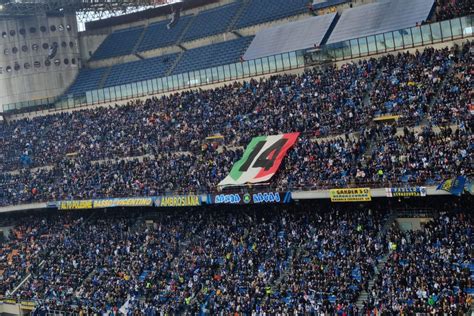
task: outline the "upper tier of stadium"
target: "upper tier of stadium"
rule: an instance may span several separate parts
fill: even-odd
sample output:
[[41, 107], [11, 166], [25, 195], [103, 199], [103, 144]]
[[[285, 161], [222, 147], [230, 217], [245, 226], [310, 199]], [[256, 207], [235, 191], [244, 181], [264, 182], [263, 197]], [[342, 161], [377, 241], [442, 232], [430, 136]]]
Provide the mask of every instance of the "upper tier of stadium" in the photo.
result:
[[147, 51], [228, 32], [250, 26], [268, 22], [308, 12], [307, 0], [260, 0], [244, 1], [238, 0], [225, 5], [202, 11], [196, 14], [183, 15], [172, 28], [167, 27], [171, 20], [169, 19], [137, 27], [116, 31], [109, 35], [92, 56], [91, 60], [98, 60]]
[[[82, 66], [75, 80], [71, 77], [72, 84], [64, 85], [62, 96], [2, 105], [5, 114], [54, 108], [66, 108], [125, 100], [136, 97], [169, 92], [227, 81], [306, 67], [316, 60], [321, 63], [343, 60], [472, 36], [472, 18], [467, 16], [471, 11], [469, 1], [415, 0], [382, 0], [378, 1], [340, 0], [317, 1], [311, 5], [301, 0], [284, 1], [254, 0], [226, 0], [221, 3], [203, 0], [204, 6], [188, 8], [182, 12], [180, 17], [169, 19], [161, 13], [150, 13], [146, 11], [111, 21], [90, 22], [94, 26], [80, 35]], [[460, 16], [460, 19], [430, 25], [424, 23]]]
[[[415, 7], [406, 0], [382, 2], [356, 6], [352, 8], [347, 6], [351, 1], [331, 1], [321, 2], [311, 8], [305, 0], [259, 0], [243, 1], [237, 0], [223, 5], [192, 13], [183, 12], [181, 17], [170, 27], [171, 20], [145, 21], [142, 25], [119, 29], [108, 35], [89, 60], [89, 67], [95, 68], [94, 75], [101, 78], [96, 80], [84, 80], [89, 76], [90, 70], [85, 70], [86, 74], [80, 74], [75, 82], [66, 92], [66, 96], [80, 97], [89, 91], [117, 86], [159, 78], [209, 69], [241, 62], [244, 56], [251, 56], [246, 52], [252, 42], [253, 56], [263, 57], [273, 55], [277, 53], [310, 48], [328, 43], [334, 44], [344, 40], [396, 30], [420, 24], [434, 16], [434, 0], [416, 0]], [[298, 43], [304, 40], [294, 36], [296, 43], [279, 50], [273, 47], [274, 43], [265, 43], [257, 38], [253, 42], [253, 37], [259, 30], [266, 29], [269, 23], [284, 25], [290, 19], [308, 21], [312, 12], [322, 12], [329, 7], [333, 11], [341, 6], [346, 9], [329, 20], [322, 16], [313, 18], [315, 24], [309, 29], [320, 39], [312, 43], [307, 41], [302, 45]], [[295, 25], [286, 32], [297, 35], [300, 25]], [[278, 42], [278, 34], [282, 33], [276, 30], [274, 42]], [[139, 69], [147, 69], [146, 75]], [[216, 74], [215, 76], [224, 77], [224, 74]], [[186, 80], [192, 85], [193, 79]], [[327, 21], [319, 24], [318, 20]]]

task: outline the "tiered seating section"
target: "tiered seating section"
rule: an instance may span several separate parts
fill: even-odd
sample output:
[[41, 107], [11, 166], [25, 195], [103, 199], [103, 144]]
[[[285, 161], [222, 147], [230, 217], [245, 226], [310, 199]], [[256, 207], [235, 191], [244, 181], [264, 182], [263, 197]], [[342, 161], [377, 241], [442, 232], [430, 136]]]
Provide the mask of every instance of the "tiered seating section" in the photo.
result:
[[[252, 137], [298, 131], [302, 133], [295, 148], [290, 151], [281, 170], [272, 180], [271, 186], [286, 189], [315, 189], [353, 185], [389, 186], [411, 184], [433, 184], [460, 174], [470, 175], [473, 156], [471, 114], [468, 109], [469, 89], [470, 42], [461, 47], [436, 50], [429, 48], [414, 54], [405, 53], [347, 64], [338, 69], [312, 70], [299, 75], [281, 75], [265, 80], [237, 83], [216, 89], [187, 92], [113, 108], [102, 108], [45, 116], [3, 124], [0, 128], [0, 146], [3, 150], [0, 164], [0, 205], [7, 205], [63, 199], [154, 195], [168, 191], [209, 192], [227, 175], [230, 167], [242, 155], [239, 146], [246, 146]], [[373, 119], [384, 113], [403, 116], [398, 122], [399, 130], [374, 124]], [[207, 147], [206, 137], [221, 133], [228, 149], [220, 152], [213, 146]], [[338, 138], [327, 141], [313, 138], [330, 135], [344, 135], [351, 132], [360, 132], [350, 138]], [[133, 159], [124, 163], [120, 159], [150, 155], [146, 160]], [[18, 173], [7, 173], [22, 167], [26, 169]], [[33, 170], [29, 168], [52, 166], [48, 169]], [[433, 96], [434, 89], [440, 92]], [[382, 111], [388, 106], [390, 111]]]
[[[138, 44], [137, 51], [142, 52], [168, 46], [177, 44], [178, 40], [182, 42], [189, 41], [214, 35], [226, 32], [231, 28], [236, 29], [280, 19], [305, 12], [308, 10], [306, 6], [307, 0], [252, 0], [248, 2], [237, 0], [235, 2], [222, 6], [200, 12], [197, 16], [193, 15], [182, 16], [174, 27], [168, 30], [167, 26], [170, 20], [153, 23], [146, 27], [144, 37]], [[96, 60], [110, 58], [133, 53], [132, 49], [136, 45], [143, 30], [143, 26], [138, 28], [117, 31], [109, 35], [93, 56], [91, 60]], [[240, 11], [241, 15], [237, 15]]]
[[109, 35], [99, 47], [96, 51], [91, 58], [92, 61], [97, 60], [116, 57], [131, 54], [134, 47], [136, 45], [139, 38], [145, 27], [137, 27], [128, 29], [116, 31]]
[[[174, 27], [167, 29], [169, 20], [154, 23], [146, 27], [140, 27], [114, 32], [108, 37], [93, 56], [91, 60], [98, 60], [152, 50], [222, 33], [229, 30], [241, 28], [287, 17], [302, 13], [308, 8], [305, 0], [258, 0], [244, 1], [236, 0], [235, 2], [215, 8], [203, 11], [196, 15], [182, 16]], [[168, 73], [176, 74], [236, 62], [243, 54], [251, 38], [247, 37], [239, 40], [207, 46], [186, 51], [183, 55], [175, 69], [169, 69], [173, 63], [160, 62], [177, 58], [173, 55], [151, 60], [115, 66], [111, 70], [112, 74], [111, 78], [102, 78], [108, 69], [84, 70], [67, 93], [80, 94], [90, 90], [163, 76]], [[376, 84], [380, 87], [371, 98], [376, 98], [377, 113], [389, 113], [413, 97], [421, 101], [416, 110], [405, 108], [404, 112], [412, 111], [417, 116], [424, 103], [429, 102], [430, 93], [426, 96], [417, 95], [416, 86], [406, 95], [400, 95], [397, 100], [388, 100], [382, 103], [382, 99], [387, 99], [386, 89], [391, 78], [384, 78]], [[450, 18], [468, 13], [469, 3], [463, 0], [451, 1], [445, 1], [437, 0], [437, 19]], [[332, 0], [316, 4], [313, 9], [323, 7], [339, 5], [350, 0]], [[433, 70], [433, 75], [443, 78], [443, 64], [440, 70]], [[141, 69], [146, 69], [147, 74], [136, 74]], [[440, 13], [444, 8], [449, 12], [448, 16]], [[422, 12], [427, 11], [422, 2]], [[88, 76], [94, 76], [96, 79], [88, 80]], [[456, 11], [452, 8], [460, 6]], [[128, 71], [130, 76], [124, 76]]]
[[183, 41], [190, 41], [195, 39], [202, 38], [218, 34], [223, 33], [228, 29], [231, 23], [233, 18], [238, 10], [243, 4], [241, 1], [239, 1], [213, 9], [204, 11], [197, 15], [195, 19], [192, 24], [192, 27], [188, 30], [184, 36]]
[[239, 62], [245, 51], [250, 44], [253, 38], [252, 36], [248, 37], [244, 37], [207, 46], [200, 47], [185, 51], [180, 61], [172, 73], [176, 74], [223, 65]]
[[[132, 62], [124, 63], [111, 66], [110, 73], [106, 75], [107, 71], [107, 67], [92, 69], [85, 68], [81, 70], [77, 79], [69, 89], [66, 94], [73, 94], [77, 95], [84, 94], [86, 91], [136, 82], [151, 79], [163, 77], [169, 72], [179, 54], [175, 54], [169, 54]], [[236, 63], [240, 61], [243, 54], [254, 37], [243, 37], [237, 39], [192, 49], [185, 51], [182, 57], [171, 74], [176, 74], [219, 66], [226, 64]], [[103, 81], [104, 76], [106, 76], [104, 84], [101, 86], [98, 85]]]
[[307, 7], [308, 1], [304, 0], [253, 0], [245, 7], [244, 11], [235, 26], [236, 29], [242, 28], [288, 17], [306, 12], [308, 9]]
[[[459, 204], [453, 212], [451, 206], [443, 203], [436, 208], [442, 215], [433, 214], [434, 219], [419, 231], [402, 232], [388, 215], [373, 203], [370, 208], [338, 207], [323, 207], [320, 203], [302, 202], [296, 205], [255, 207], [244, 210], [236, 207], [220, 208], [205, 207], [175, 211], [148, 212], [143, 210], [107, 212], [98, 210], [92, 217], [88, 211], [19, 217], [11, 220], [14, 236], [0, 247], [6, 253], [20, 249], [21, 260], [13, 260], [9, 268], [19, 276], [2, 280], [0, 294], [20, 300], [33, 300], [41, 304], [35, 313], [42, 315], [52, 311], [105, 314], [123, 308], [128, 315], [191, 314], [214, 315], [226, 310], [227, 314], [310, 315], [326, 315], [441, 314], [464, 315], [473, 300], [467, 294], [473, 287], [471, 250], [473, 223], [467, 203]], [[362, 290], [368, 290], [369, 281], [375, 278], [376, 267], [385, 257], [387, 261], [376, 278], [368, 301], [361, 306], [355, 304]], [[12, 291], [30, 271], [31, 275], [12, 296]], [[393, 228], [387, 232], [381, 227], [389, 227], [392, 222]], [[26, 260], [30, 270], [23, 269]], [[147, 226], [145, 220], [154, 224]]]
[[164, 76], [175, 60], [178, 54], [170, 54], [138, 61], [114, 65], [111, 69], [110, 73], [107, 78], [104, 87], [114, 86], [129, 83], [141, 81]]
[[170, 22], [170, 20], [154, 23], [149, 25], [142, 40], [137, 49], [137, 51], [141, 52], [163, 47], [169, 46], [177, 43], [178, 39], [191, 21], [194, 17], [190, 15], [180, 18], [176, 25], [169, 29], [168, 30], [167, 26]]
[[364, 308], [364, 315], [372, 314], [376, 311], [386, 311], [392, 314], [405, 313], [457, 314], [462, 316], [466, 311], [466, 307], [473, 303], [474, 261], [468, 245], [472, 245], [472, 237], [471, 232], [473, 228], [472, 216], [463, 213], [449, 214], [442, 212], [442, 215], [425, 225], [421, 231], [401, 231], [395, 224], [386, 239], [396, 246], [388, 257], [388, 261], [378, 276], [366, 302]]
[[82, 68], [79, 73], [78, 76], [74, 82], [69, 88], [66, 93], [66, 95], [71, 94], [82, 94], [86, 91], [97, 89], [103, 77], [106, 72], [106, 68], [98, 68], [94, 69], [86, 68]]

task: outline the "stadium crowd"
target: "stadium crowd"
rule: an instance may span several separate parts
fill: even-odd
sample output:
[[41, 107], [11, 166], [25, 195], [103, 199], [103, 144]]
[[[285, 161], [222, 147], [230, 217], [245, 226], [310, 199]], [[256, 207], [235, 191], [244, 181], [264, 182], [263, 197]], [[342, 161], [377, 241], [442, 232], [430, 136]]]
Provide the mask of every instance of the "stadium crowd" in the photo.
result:
[[[459, 175], [470, 176], [472, 172], [473, 154], [473, 138], [472, 133], [459, 128], [454, 131], [448, 128], [436, 133], [428, 126], [417, 132], [405, 128], [404, 135], [398, 135], [395, 127], [378, 127], [367, 130], [360, 136], [315, 141], [302, 136], [298, 146], [288, 152], [288, 156], [276, 176], [274, 187], [282, 190], [291, 189], [325, 188], [335, 186], [343, 187], [349, 185], [372, 183], [382, 185], [405, 183], [429, 184], [433, 185], [444, 179]], [[93, 163], [79, 159], [71, 160], [67, 159], [51, 169], [45, 168], [35, 172], [26, 170], [16, 174], [7, 173], [0, 175], [0, 191], [2, 198], [0, 205], [15, 204], [73, 199], [84, 199], [110, 197], [155, 196], [165, 193], [200, 193], [213, 192], [219, 182], [229, 173], [233, 162], [239, 159], [242, 153], [242, 149], [226, 149], [221, 152], [210, 147], [197, 155], [186, 153], [164, 153], [148, 157], [114, 161], [109, 160], [99, 163]], [[367, 150], [368, 143], [372, 149]]]
[[[38, 311], [59, 311], [99, 313], [118, 312], [134, 315], [239, 313], [244, 314], [335, 314], [437, 312], [466, 311], [473, 299], [465, 293], [473, 286], [470, 272], [473, 222], [467, 210], [445, 214], [426, 225], [422, 231], [402, 232], [395, 225], [387, 232], [382, 228], [390, 217], [383, 209], [324, 207], [303, 203], [298, 205], [249, 207], [236, 211], [235, 207], [153, 212], [105, 211], [41, 215], [36, 217], [18, 218], [10, 237], [1, 247], [16, 250], [15, 258], [30, 253], [28, 270], [18, 269], [23, 264], [18, 259], [9, 263], [11, 270], [17, 269], [17, 279], [3, 278], [1, 296], [23, 300], [33, 300], [39, 304]], [[377, 264], [387, 254], [389, 259], [376, 278], [375, 285], [369, 289], [369, 280], [374, 277]], [[356, 303], [362, 290], [369, 292], [369, 297], [360, 310]], [[31, 276], [14, 292], [20, 281], [30, 272]]]
[[448, 127], [436, 133], [429, 127], [425, 127], [417, 132], [405, 128], [402, 135], [398, 134], [391, 128], [382, 129], [376, 132], [376, 136], [372, 142], [372, 150], [371, 155], [366, 161], [368, 168], [362, 171], [370, 177], [373, 182], [390, 183], [399, 181], [435, 184], [455, 174], [466, 175], [472, 171], [471, 167], [473, 162], [472, 149], [473, 135], [462, 128], [454, 131]]
[[[367, 210], [323, 212], [307, 207], [286, 211], [277, 206], [264, 210], [209, 210], [155, 213], [153, 226], [124, 213], [120, 216], [98, 215], [85, 219], [76, 214], [52, 216], [47, 220], [29, 222], [24, 220], [22, 225], [28, 225], [32, 231], [42, 229], [42, 234], [26, 233], [24, 238], [37, 244], [36, 261], [29, 270], [31, 277], [10, 297], [41, 302], [44, 308], [69, 311], [90, 308], [96, 313], [119, 308], [128, 300], [128, 311], [153, 308], [156, 313], [192, 313], [205, 312], [214, 314], [220, 311], [248, 313], [278, 313], [347, 310], [356, 310], [355, 302], [361, 289], [373, 274], [373, 265], [386, 249], [386, 241], [377, 233], [383, 223], [383, 213], [379, 212], [373, 214]], [[9, 244], [13, 247], [21, 245], [22, 240], [13, 239]], [[11, 289], [19, 283], [12, 280], [7, 287]]]
[[[386, 181], [397, 182], [409, 180], [420, 183], [468, 172], [467, 166], [472, 162], [472, 117], [468, 107], [470, 96], [470, 42], [462, 46], [437, 50], [429, 48], [414, 54], [403, 53], [347, 64], [338, 69], [330, 67], [324, 70], [311, 70], [299, 75], [281, 75], [266, 79], [234, 84], [212, 90], [189, 91], [167, 97], [131, 102], [127, 105], [62, 113], [9, 122], [0, 126], [0, 145], [4, 148], [0, 165], [0, 204], [4, 205], [61, 199], [145, 195], [177, 191], [204, 192], [215, 189], [217, 183], [227, 175], [232, 165], [241, 156], [242, 148], [255, 136], [294, 131], [303, 132], [272, 186], [284, 188], [304, 188]], [[373, 132], [382, 128], [371, 121], [374, 117], [386, 114], [401, 115], [397, 126], [433, 125], [440, 126], [455, 124], [459, 130], [448, 137], [436, 135], [410, 135], [392, 137], [390, 148], [385, 148], [375, 156], [366, 151], [377, 147]], [[422, 157], [434, 141], [443, 148], [444, 158], [433, 151], [430, 157]], [[393, 161], [395, 154], [402, 151], [409, 155], [406, 161]], [[314, 140], [331, 134], [340, 135], [338, 139]], [[219, 141], [210, 141], [205, 138], [217, 134], [224, 138]], [[417, 165], [424, 170], [411, 171], [412, 165]], [[357, 132], [359, 136], [346, 136], [351, 132]], [[448, 167], [443, 167], [446, 161], [454, 162]], [[425, 143], [415, 144], [422, 136]]]
[[474, 286], [469, 266], [474, 264], [472, 253], [473, 238], [472, 231], [474, 223], [472, 217], [465, 213], [449, 214], [445, 213], [425, 225], [422, 230], [402, 232], [395, 226], [387, 238], [395, 247], [391, 253], [386, 264], [376, 279], [374, 286], [369, 292], [369, 298], [364, 307], [365, 311], [371, 312], [397, 314], [413, 314], [422, 313], [433, 314], [464, 315], [473, 302], [472, 296], [467, 294], [465, 290]]
[[436, 0], [435, 20], [440, 21], [447, 20], [468, 15], [474, 13], [474, 6], [470, 0]]
[[[428, 112], [427, 107], [441, 84], [447, 72], [456, 72], [455, 61], [470, 63], [470, 42], [461, 47], [435, 50], [429, 48], [415, 54], [401, 53], [380, 58], [346, 64], [337, 69], [332, 67], [322, 70], [310, 70], [300, 75], [280, 75], [265, 79], [233, 84], [211, 90], [188, 91], [166, 97], [130, 102], [126, 105], [55, 114], [19, 120], [2, 125], [0, 131], [3, 158], [0, 167], [4, 172], [24, 166], [34, 167], [55, 164], [68, 155], [90, 160], [138, 156], [166, 151], [199, 151], [206, 137], [218, 134], [223, 135], [227, 145], [246, 145], [251, 137], [292, 131], [306, 132], [317, 136], [334, 135], [357, 131], [363, 126], [367, 126], [375, 116], [387, 113], [403, 114], [404, 119], [416, 117], [418, 121]], [[454, 108], [464, 110], [464, 102], [468, 97], [466, 89], [459, 89], [458, 94], [463, 95], [452, 104]], [[366, 97], [371, 99], [365, 102]]]

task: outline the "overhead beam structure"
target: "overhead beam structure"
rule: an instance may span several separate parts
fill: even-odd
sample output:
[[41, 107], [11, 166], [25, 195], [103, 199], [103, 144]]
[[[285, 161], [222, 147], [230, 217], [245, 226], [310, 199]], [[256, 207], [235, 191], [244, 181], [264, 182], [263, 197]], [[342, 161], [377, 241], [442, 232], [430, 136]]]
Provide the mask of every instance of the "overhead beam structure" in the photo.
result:
[[182, 0], [0, 0], [0, 19], [43, 15], [47, 15], [81, 13], [86, 16], [89, 15], [100, 18], [102, 14], [109, 16], [114, 13], [121, 14], [128, 13], [140, 10], [152, 8], [172, 3], [182, 2]]

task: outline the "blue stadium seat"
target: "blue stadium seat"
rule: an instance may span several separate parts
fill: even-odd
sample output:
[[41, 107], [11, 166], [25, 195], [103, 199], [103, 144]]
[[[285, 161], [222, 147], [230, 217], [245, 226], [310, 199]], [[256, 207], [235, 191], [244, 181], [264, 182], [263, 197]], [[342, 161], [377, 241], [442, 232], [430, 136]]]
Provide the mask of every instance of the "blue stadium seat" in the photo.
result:
[[96, 51], [91, 58], [91, 60], [97, 60], [109, 58], [131, 54], [132, 50], [140, 36], [143, 30], [143, 27], [137, 27], [124, 30], [117, 31], [110, 34], [103, 42]]
[[96, 89], [100, 88], [98, 86], [107, 68], [106, 67], [102, 68], [93, 69], [85, 68], [81, 69], [75, 81], [69, 88], [65, 94], [81, 94], [87, 91]]
[[233, 40], [210, 45], [196, 48], [185, 51], [183, 56], [172, 73], [177, 74], [195, 70], [198, 70], [238, 62], [252, 40], [253, 36], [244, 37]]
[[[134, 46], [138, 45], [137, 50], [139, 52], [151, 50], [176, 44], [182, 35], [184, 41], [188, 41], [206, 37], [222, 33], [228, 29], [234, 17], [241, 6], [246, 6], [243, 10], [242, 15], [237, 23], [236, 28], [240, 28], [283, 18], [305, 12], [306, 10], [306, 0], [254, 0], [247, 3], [237, 0], [236, 2], [201, 12], [197, 16], [189, 15], [181, 17], [175, 26], [170, 29], [166, 28], [170, 21], [169, 19], [151, 24], [144, 30], [143, 26], [122, 30], [116, 31], [110, 34], [99, 47], [91, 58], [91, 61], [132, 54]], [[137, 43], [143, 31], [145, 32], [140, 43]], [[189, 23], [193, 24], [188, 28]]]
[[239, 0], [239, 2], [232, 3], [227, 5], [204, 11], [198, 14], [193, 22], [191, 27], [185, 34], [183, 39], [187, 41], [214, 35], [222, 33], [226, 31], [230, 24], [237, 11], [243, 4]]
[[189, 23], [194, 16], [191, 15], [181, 17], [175, 26], [169, 29], [167, 28], [167, 24], [171, 21], [169, 20], [163, 21], [155, 23], [149, 25], [141, 42], [138, 47], [137, 51], [141, 52], [172, 45], [176, 43]]
[[168, 55], [161, 56], [143, 60], [125, 63], [112, 66], [112, 68], [106, 80], [104, 87], [108, 87], [146, 80], [152, 79], [165, 76], [166, 72], [173, 63], [178, 54], [170, 54]]
[[306, 12], [308, 10], [306, 6], [308, 2], [307, 0], [252, 0], [243, 11], [241, 16], [236, 25], [236, 29], [280, 19]]

